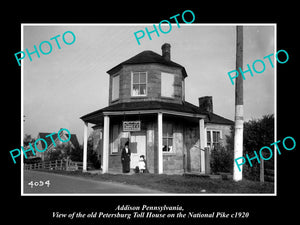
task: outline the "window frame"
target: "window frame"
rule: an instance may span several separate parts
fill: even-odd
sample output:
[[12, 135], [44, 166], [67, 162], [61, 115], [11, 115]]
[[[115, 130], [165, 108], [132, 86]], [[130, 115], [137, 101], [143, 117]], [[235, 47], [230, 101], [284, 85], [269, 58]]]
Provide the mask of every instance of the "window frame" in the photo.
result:
[[[222, 135], [222, 130], [212, 129], [208, 130], [207, 129], [206, 138], [206, 143], [207, 147], [212, 148], [210, 149], [214, 149], [215, 145], [214, 147], [214, 144], [219, 144], [219, 146], [221, 145]], [[214, 142], [213, 137], [213, 132], [218, 132], [219, 134], [219, 138], [218, 142]], [[208, 135], [207, 136], [208, 131], [210, 135], [209, 134], [210, 140], [210, 144], [208, 144], [209, 142], [208, 137], [207, 139]]]
[[164, 130], [166, 129], [163, 129], [162, 140], [163, 147], [162, 145], [163, 149], [164, 147], [164, 139], [168, 140], [167, 141], [167, 150], [169, 146], [169, 141], [171, 138], [172, 142], [172, 149], [169, 151], [164, 151], [162, 148], [162, 153], [165, 154], [173, 154], [175, 153], [174, 148], [174, 130], [173, 123], [171, 122], [164, 121], [163, 124], [163, 128], [165, 124], [165, 126], [169, 126], [170, 124], [171, 128], [171, 133], [170, 135], [167, 131], [165, 134]]
[[[119, 153], [120, 151], [120, 126], [117, 124], [113, 124], [111, 128], [110, 145], [110, 155], [115, 155]], [[113, 135], [117, 134], [116, 137]], [[114, 139], [115, 137], [115, 141]]]
[[[131, 97], [146, 97], [148, 93], [147, 94], [148, 78], [148, 72], [146, 71], [139, 71], [133, 72], [132, 70], [131, 75]], [[145, 94], [141, 94], [135, 95], [133, 93], [133, 86], [134, 84], [137, 85], [135, 84], [140, 85], [145, 85]], [[138, 73], [139, 75], [139, 83], [133, 83], [133, 77], [134, 73]], [[146, 75], [145, 83], [141, 83], [140, 80], [140, 75], [141, 73], [145, 73]]]
[[[174, 99], [175, 97], [175, 89], [174, 85], [175, 81], [175, 74], [166, 72], [161, 72], [161, 97], [163, 98], [167, 98]], [[164, 91], [163, 84], [163, 74], [165, 74], [169, 76], [170, 75], [172, 75], [173, 79], [173, 83], [171, 84], [172, 92], [171, 96], [163, 95], [163, 89]]]
[[[111, 80], [112, 84], [112, 88], [111, 86], [112, 90], [111, 97], [111, 101], [115, 101], [119, 99], [120, 97], [120, 75], [118, 74], [112, 76], [112, 82]], [[119, 80], [118, 91], [118, 95], [116, 96], [114, 96], [114, 89], [115, 91], [114, 85], [115, 87], [114, 82], [114, 78], [116, 78], [117, 76]]]

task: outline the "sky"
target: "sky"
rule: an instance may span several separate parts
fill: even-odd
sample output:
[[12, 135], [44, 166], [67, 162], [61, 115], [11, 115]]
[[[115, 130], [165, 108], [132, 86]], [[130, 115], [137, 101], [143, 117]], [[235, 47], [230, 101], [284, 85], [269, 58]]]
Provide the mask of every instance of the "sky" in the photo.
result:
[[[24, 133], [36, 138], [39, 132], [58, 132], [60, 128], [65, 128], [77, 135], [80, 145], [83, 141], [83, 122], [79, 117], [102, 108], [108, 106], [109, 76], [106, 72], [113, 67], [143, 51], [148, 50], [161, 54], [161, 46], [165, 43], [171, 43], [171, 60], [185, 67], [188, 76], [185, 80], [185, 99], [189, 102], [198, 106], [198, 98], [202, 96], [212, 96], [214, 113], [234, 121], [235, 86], [232, 85], [227, 73], [235, 69], [236, 39], [236, 25], [188, 24], [180, 24], [180, 28], [174, 23], [170, 32], [166, 34], [160, 33], [159, 37], [153, 32], [150, 41], [146, 34], [139, 46], [133, 33], [147, 28], [151, 31], [153, 24], [129, 24], [125, 25], [115, 24], [65, 24], [61, 25], [39, 24], [23, 24], [23, 51], [34, 52], [34, 44], [38, 48], [41, 42], [48, 41], [52, 44], [52, 52], [47, 55], [40, 54], [40, 58], [35, 54], [31, 54], [32, 62], [27, 56], [22, 60], [23, 90]], [[275, 27], [271, 25], [247, 24], [244, 28], [244, 45], [243, 64], [244, 70], [256, 60], [261, 58], [265, 63], [265, 71], [252, 77], [246, 72], [244, 83], [244, 115], [245, 121], [261, 118], [264, 114], [275, 114], [274, 106], [275, 102], [274, 90], [275, 80], [275, 70], [264, 57], [275, 52]], [[73, 32], [76, 38], [73, 44], [67, 45], [63, 42], [62, 37], [67, 30]], [[65, 36], [66, 42], [70, 42], [74, 39], [68, 32]], [[58, 35], [58, 39], [61, 49], [57, 47], [56, 41], [49, 39]], [[49, 48], [47, 44], [42, 44], [43, 52], [48, 52]], [[256, 63], [256, 70], [262, 70], [260, 63]], [[168, 26], [162, 28], [168, 31]], [[93, 129], [89, 128], [89, 132]]]

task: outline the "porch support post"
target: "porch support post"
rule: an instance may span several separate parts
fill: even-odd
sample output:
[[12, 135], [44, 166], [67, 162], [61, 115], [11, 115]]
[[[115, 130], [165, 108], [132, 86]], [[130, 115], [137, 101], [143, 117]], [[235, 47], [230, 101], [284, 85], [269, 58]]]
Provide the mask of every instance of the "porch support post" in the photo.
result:
[[205, 134], [204, 119], [199, 119], [199, 139], [200, 155], [200, 172], [205, 173], [205, 148], [204, 150], [205, 146]]
[[110, 120], [109, 116], [104, 116], [104, 120], [103, 135], [103, 147], [102, 164], [102, 173], [106, 173], [108, 172], [109, 152], [109, 132]]
[[158, 174], [162, 174], [163, 172], [163, 153], [162, 149], [163, 145], [162, 146], [163, 136], [163, 115], [160, 111], [158, 114]]
[[86, 172], [87, 170], [87, 150], [88, 134], [88, 122], [84, 122], [84, 135], [83, 133], [84, 137], [83, 152], [83, 172]]

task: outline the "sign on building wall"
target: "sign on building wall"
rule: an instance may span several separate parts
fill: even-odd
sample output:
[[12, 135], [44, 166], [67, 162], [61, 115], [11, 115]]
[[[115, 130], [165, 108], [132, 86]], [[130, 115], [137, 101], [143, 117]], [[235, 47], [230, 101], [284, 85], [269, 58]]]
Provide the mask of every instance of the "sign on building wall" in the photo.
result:
[[141, 121], [123, 121], [123, 130], [124, 132], [133, 131], [140, 131], [141, 129]]

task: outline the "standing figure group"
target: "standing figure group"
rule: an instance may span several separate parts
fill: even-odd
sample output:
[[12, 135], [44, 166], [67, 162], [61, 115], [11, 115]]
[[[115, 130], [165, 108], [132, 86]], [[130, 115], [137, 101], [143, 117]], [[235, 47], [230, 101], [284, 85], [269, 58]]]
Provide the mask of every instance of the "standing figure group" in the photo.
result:
[[[131, 151], [129, 148], [129, 142], [127, 141], [124, 146], [124, 147], [121, 152], [121, 156], [122, 170], [123, 173], [129, 173], [130, 171]], [[145, 157], [146, 156], [142, 155], [140, 157], [138, 166], [136, 168], [136, 172], [145, 173], [146, 171], [146, 164]]]

